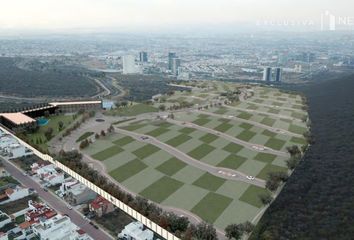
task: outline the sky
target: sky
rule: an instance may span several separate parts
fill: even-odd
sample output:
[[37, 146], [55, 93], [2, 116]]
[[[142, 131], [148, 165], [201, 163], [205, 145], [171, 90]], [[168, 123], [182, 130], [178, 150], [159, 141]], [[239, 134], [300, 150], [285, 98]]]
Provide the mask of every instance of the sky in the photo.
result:
[[321, 14], [327, 10], [337, 15], [348, 16], [354, 16], [354, 1], [350, 0], [235, 0], [0, 0], [0, 30], [41, 30], [48, 29], [52, 30], [59, 29], [120, 29], [127, 30], [168, 29], [176, 27], [209, 26], [234, 26], [243, 24], [254, 25], [259, 24], [280, 23], [291, 21], [301, 25], [309, 21], [319, 21]]

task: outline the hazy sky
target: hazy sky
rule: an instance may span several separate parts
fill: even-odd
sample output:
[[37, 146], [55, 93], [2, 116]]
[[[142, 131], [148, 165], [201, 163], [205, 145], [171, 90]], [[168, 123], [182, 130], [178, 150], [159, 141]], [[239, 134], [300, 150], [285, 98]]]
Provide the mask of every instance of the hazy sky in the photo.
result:
[[91, 29], [108, 28], [141, 29], [152, 28], [167, 28], [173, 25], [183, 26], [233, 24], [244, 23], [254, 23], [258, 21], [299, 20], [319, 20], [322, 11], [328, 10], [338, 15], [354, 16], [354, 1], [350, 0], [0, 0], [0, 29], [38, 29], [62, 29], [87, 28]]

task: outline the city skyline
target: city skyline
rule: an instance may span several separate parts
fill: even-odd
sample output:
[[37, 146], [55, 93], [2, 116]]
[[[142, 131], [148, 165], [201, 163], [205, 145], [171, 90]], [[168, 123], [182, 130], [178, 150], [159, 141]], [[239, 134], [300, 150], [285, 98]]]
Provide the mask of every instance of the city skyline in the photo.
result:
[[272, 0], [262, 1], [256, 0], [246, 1], [236, 0], [232, 1], [226, 0], [214, 1], [208, 0], [204, 1], [198, 0], [189, 1], [183, 0], [154, 0], [150, 1], [132, 0], [100, 0], [76, 0], [72, 1], [64, 0], [59, 2], [50, 0], [40, 0], [28, 1], [18, 0], [12, 1], [2, 0], [2, 7], [0, 11], [0, 31], [38, 31], [42, 30], [67, 31], [76, 29], [96, 31], [102, 30], [113, 31], [164, 31], [196, 29], [203, 27], [207, 29], [219, 29], [222, 25], [226, 30], [249, 29], [263, 26], [272, 28], [287, 25], [295, 29], [310, 30], [318, 29], [317, 25], [320, 25], [321, 15], [327, 11], [338, 16], [349, 17], [353, 15], [351, 11], [353, 3], [340, 4], [329, 1], [288, 1]]

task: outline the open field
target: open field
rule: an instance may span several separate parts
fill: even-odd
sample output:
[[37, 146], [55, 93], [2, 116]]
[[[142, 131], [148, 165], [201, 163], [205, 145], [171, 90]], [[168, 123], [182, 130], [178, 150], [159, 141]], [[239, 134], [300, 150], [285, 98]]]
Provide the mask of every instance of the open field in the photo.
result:
[[[120, 134], [114, 134], [99, 139], [87, 149], [83, 152], [100, 161], [105, 165], [110, 176], [111, 176], [130, 190], [137, 193], [162, 205], [180, 208], [191, 212], [222, 229], [228, 225], [231, 221], [239, 223], [249, 220], [262, 209], [262, 205], [258, 199], [258, 195], [264, 192], [264, 189], [257, 187], [252, 187], [248, 184], [217, 177], [187, 164], [176, 158], [164, 151], [146, 143], [139, 142], [127, 136]], [[249, 188], [253, 189], [256, 198], [249, 201], [244, 194], [249, 191]], [[238, 212], [242, 208], [248, 211]], [[205, 209], [210, 210], [205, 213]], [[239, 199], [245, 199], [245, 202]]]
[[145, 113], [153, 112], [157, 112], [159, 110], [153, 106], [145, 104], [140, 103], [136, 103], [138, 104], [129, 105], [125, 107], [121, 107], [117, 109], [111, 110], [106, 112], [105, 114], [109, 115], [118, 116], [133, 116]]
[[[130, 124], [121, 128], [141, 134], [149, 135], [154, 137], [158, 140], [175, 148], [195, 159], [212, 166], [223, 167], [243, 172], [248, 175], [259, 176], [264, 179], [267, 179], [267, 174], [260, 174], [265, 167], [270, 173], [274, 167], [274, 169], [286, 171], [286, 167], [285, 158], [283, 157], [271, 154], [266, 155], [267, 159], [263, 160], [262, 158], [264, 154], [245, 148], [241, 145], [229, 141], [219, 136], [188, 127], [184, 127], [160, 121], [149, 121], [141, 122], [141, 121], [136, 124], [133, 122]], [[264, 142], [276, 148], [277, 148], [286, 141], [285, 140], [277, 141], [277, 138], [270, 138], [263, 134]], [[240, 127], [240, 131], [247, 131]], [[218, 124], [223, 124], [222, 122], [218, 122]], [[214, 126], [218, 126], [216, 123]]]
[[[53, 115], [48, 118], [48, 124], [44, 126], [40, 126], [38, 130], [34, 133], [30, 133], [26, 135], [26, 137], [29, 141], [31, 144], [35, 144], [46, 150], [47, 148], [47, 141], [48, 141], [45, 136], [45, 132], [50, 128], [52, 128], [53, 132], [52, 136], [55, 136], [60, 132], [61, 132], [69, 125], [74, 121], [73, 116], [74, 115]], [[63, 122], [63, 127], [60, 131], [59, 128], [59, 122]]]
[[250, 121], [258, 122], [265, 125], [275, 128], [281, 129], [292, 132], [296, 134], [300, 134], [300, 135], [307, 131], [307, 127], [305, 123], [301, 121], [298, 121], [279, 117], [279, 118], [272, 116], [260, 113], [254, 112], [248, 112], [224, 107], [222, 108], [209, 108], [207, 111], [218, 114], [222, 111], [222, 114], [226, 116], [235, 116], [235, 117]]
[[[150, 105], [138, 104], [114, 111], [117, 116], [132, 116], [131, 121], [117, 121], [115, 127], [131, 132], [135, 138], [125, 135], [128, 132], [110, 134], [94, 142], [84, 153], [103, 163], [109, 175], [131, 191], [164, 206], [186, 210], [213, 224], [220, 229], [224, 229], [228, 224], [250, 221], [264, 208], [258, 196], [269, 192], [265, 188], [240, 181], [230, 180], [214, 173], [198, 165], [193, 165], [190, 161], [200, 163], [204, 166], [229, 171], [234, 170], [247, 176], [254, 176], [263, 183], [272, 172], [288, 172], [287, 163], [287, 148], [296, 145], [300, 148], [307, 143], [303, 134], [308, 131], [306, 121], [308, 116], [302, 98], [296, 95], [281, 92], [278, 90], [265, 87], [239, 85], [231, 83], [207, 81], [203, 82], [185, 82], [181, 84], [192, 87], [192, 91], [176, 91], [172, 94], [160, 96]], [[157, 113], [132, 118], [137, 115], [149, 112], [156, 113], [162, 104], [166, 110], [159, 117]], [[188, 106], [188, 110], [178, 108], [183, 105]], [[141, 138], [138, 134], [149, 136], [151, 138]], [[235, 94], [239, 96], [232, 100]], [[173, 116], [166, 117], [172, 112]]]

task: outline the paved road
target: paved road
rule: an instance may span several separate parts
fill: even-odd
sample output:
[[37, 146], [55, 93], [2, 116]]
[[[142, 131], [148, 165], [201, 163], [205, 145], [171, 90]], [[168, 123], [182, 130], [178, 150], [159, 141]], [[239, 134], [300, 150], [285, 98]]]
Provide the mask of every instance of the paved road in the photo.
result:
[[160, 141], [153, 137], [146, 135], [133, 132], [118, 128], [115, 128], [115, 131], [122, 134], [127, 135], [132, 137], [138, 141], [148, 143], [154, 145], [163, 150], [169, 153], [187, 164], [207, 172], [218, 177], [231, 180], [235, 180], [244, 182], [261, 187], [265, 187], [265, 181], [261, 179], [257, 179], [251, 180], [247, 179], [247, 175], [241, 172], [235, 170], [224, 168], [215, 167], [193, 158], [181, 151], [171, 146]]
[[190, 122], [186, 123], [180, 121], [169, 119], [167, 119], [167, 122], [184, 127], [188, 127], [193, 128], [198, 130], [216, 135], [221, 137], [229, 141], [240, 145], [253, 151], [260, 152], [262, 152], [273, 153], [271, 154], [287, 157], [290, 155], [286, 152], [275, 150], [265, 146], [257, 144], [250, 143], [231, 136], [222, 132], [218, 131], [198, 125]]
[[282, 109], [286, 110], [293, 111], [301, 113], [305, 114], [303, 110], [287, 107], [273, 105], [261, 103], [259, 103], [252, 101], [244, 100], [243, 102], [256, 105], [268, 107], [278, 109]]
[[66, 214], [70, 217], [71, 221], [86, 232], [91, 237], [96, 240], [110, 240], [115, 239], [106, 233], [99, 229], [95, 229], [87, 220], [83, 219], [83, 216], [73, 209], [72, 210], [68, 209], [67, 204], [62, 200], [61, 200], [52, 193], [50, 192], [45, 192], [40, 185], [36, 182], [30, 177], [23, 174], [23, 172], [11, 163], [5, 160], [2, 160], [5, 169], [15, 178], [25, 186], [29, 188], [32, 188], [37, 191], [39, 197], [43, 199], [47, 203], [54, 209], [62, 214]]
[[[266, 114], [266, 115], [278, 117], [282, 118], [287, 119], [298, 122], [304, 122], [300, 119], [291, 117], [291, 116], [284, 115], [271, 113], [256, 110], [240, 108], [236, 107], [228, 106], [226, 105], [227, 107], [236, 109], [241, 110], [243, 110], [249, 112], [254, 112], [262, 114]], [[239, 97], [239, 100], [242, 102], [247, 102], [247, 94], [245, 89], [243, 89]]]
[[278, 134], [282, 134], [297, 137], [303, 137], [303, 135], [294, 133], [284, 129], [271, 127], [260, 123], [255, 121], [248, 120], [231, 115], [222, 115], [210, 112], [199, 110], [192, 110], [193, 112], [200, 113], [208, 115], [213, 116], [220, 118], [220, 117], [226, 119], [233, 119], [236, 121], [238, 121], [248, 123], [256, 126], [262, 128], [266, 129], [270, 131]]
[[110, 89], [109, 89], [103, 84], [104, 83], [100, 81], [102, 80], [97, 79], [93, 79], [96, 83], [98, 85], [102, 88], [103, 88], [103, 91], [91, 97], [92, 98], [96, 98], [109, 96], [111, 93]]
[[247, 109], [233, 106], [228, 105], [224, 105], [225, 107], [237, 110], [242, 111], [253, 113], [265, 114], [266, 115], [273, 116], [279, 118], [288, 119], [297, 122], [304, 122], [301, 119], [295, 118], [289, 116], [277, 114], [270, 113], [262, 111], [255, 110], [251, 109]]
[[[113, 178], [109, 175], [106, 169], [106, 166], [100, 161], [98, 161], [83, 153], [82, 154], [82, 160], [90, 165], [97, 171], [108, 179], [113, 183], [120, 187], [125, 192], [129, 193], [133, 196], [137, 196], [138, 194], [134, 192], [131, 191], [119, 182]], [[184, 216], [188, 218], [191, 223], [196, 224], [203, 222], [203, 220], [198, 216], [194, 214], [189, 211], [179, 208], [167, 206], [158, 203], [154, 203], [158, 206], [165, 211], [170, 212], [172, 212], [179, 216]], [[68, 141], [70, 142], [67, 142], [63, 145], [63, 149], [67, 151], [72, 149], [72, 145], [77, 147], [77, 143], [75, 143], [71, 141]], [[216, 228], [217, 233], [220, 240], [225, 240], [225, 234], [223, 230], [221, 229]]]

